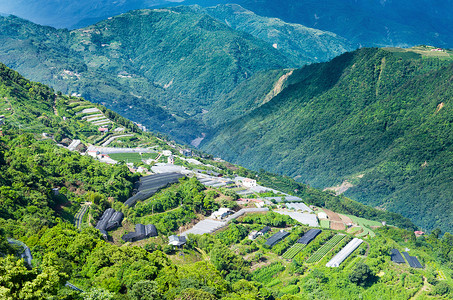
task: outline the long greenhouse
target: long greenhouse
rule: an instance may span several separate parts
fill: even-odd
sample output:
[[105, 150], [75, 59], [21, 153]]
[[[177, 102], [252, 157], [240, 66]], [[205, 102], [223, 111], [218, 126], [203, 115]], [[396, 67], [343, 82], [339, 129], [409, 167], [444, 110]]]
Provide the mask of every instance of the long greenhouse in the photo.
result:
[[325, 265], [328, 267], [339, 267], [340, 264], [353, 252], [358, 248], [363, 241], [363, 240], [356, 238], [352, 240], [338, 253]]

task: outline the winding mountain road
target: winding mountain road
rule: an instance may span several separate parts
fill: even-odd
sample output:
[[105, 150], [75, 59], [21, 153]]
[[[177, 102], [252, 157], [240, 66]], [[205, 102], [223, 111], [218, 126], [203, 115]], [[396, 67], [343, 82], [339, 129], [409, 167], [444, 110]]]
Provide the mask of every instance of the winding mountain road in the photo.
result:
[[[31, 254], [30, 248], [24, 243], [18, 240], [13, 239], [11, 238], [7, 238], [8, 243], [16, 245], [23, 247], [24, 251], [21, 255], [21, 258], [23, 258], [29, 266], [31, 269], [32, 267], [32, 260], [33, 258]], [[72, 289], [81, 292], [85, 292], [72, 284], [69, 281], [65, 283], [65, 287], [66, 286]]]

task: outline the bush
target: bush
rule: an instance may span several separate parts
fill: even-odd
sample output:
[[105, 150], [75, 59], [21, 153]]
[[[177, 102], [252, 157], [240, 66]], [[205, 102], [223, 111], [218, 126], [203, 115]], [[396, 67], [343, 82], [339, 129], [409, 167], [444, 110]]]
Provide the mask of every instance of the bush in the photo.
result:
[[299, 293], [300, 290], [298, 286], [296, 285], [289, 285], [285, 287], [281, 289], [280, 288], [279, 296], [282, 296], [286, 294], [294, 295], [298, 293]]
[[443, 282], [439, 282], [433, 289], [433, 292], [431, 292], [435, 295], [445, 295], [449, 293], [451, 289], [449, 285], [444, 281], [441, 281]]
[[349, 280], [357, 285], [364, 286], [374, 277], [374, 275], [369, 266], [363, 263], [359, 263], [355, 269], [348, 276]]

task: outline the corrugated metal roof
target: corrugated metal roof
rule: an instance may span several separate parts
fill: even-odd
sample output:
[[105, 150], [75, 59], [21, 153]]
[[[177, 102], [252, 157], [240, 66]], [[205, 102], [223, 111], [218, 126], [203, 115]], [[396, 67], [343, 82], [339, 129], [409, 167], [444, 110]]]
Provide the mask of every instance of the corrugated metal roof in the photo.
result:
[[391, 260], [396, 263], [401, 264], [401, 263], [405, 263], [405, 261], [403, 257], [399, 251], [398, 249], [392, 249], [391, 252]]
[[312, 240], [316, 238], [317, 235], [321, 233], [321, 230], [319, 229], [311, 229], [305, 233], [303, 237], [302, 237], [296, 242], [298, 243], [305, 244], [309, 244]]
[[171, 173], [163, 173], [157, 174], [141, 177], [138, 186], [138, 192], [133, 196], [128, 199], [124, 204], [130, 207], [134, 206], [137, 201], [142, 201], [147, 199], [153, 195], [161, 188], [165, 187], [166, 185], [178, 182], [179, 179], [185, 176], [179, 173], [173, 172]]
[[284, 239], [285, 237], [289, 235], [289, 233], [285, 231], [279, 231], [269, 238], [265, 243], [265, 245], [272, 247], [280, 241]]
[[414, 268], [423, 268], [423, 267], [419, 261], [418, 261], [417, 257], [413, 256], [410, 256], [407, 252], [403, 252], [403, 254], [407, 261], [410, 266]]

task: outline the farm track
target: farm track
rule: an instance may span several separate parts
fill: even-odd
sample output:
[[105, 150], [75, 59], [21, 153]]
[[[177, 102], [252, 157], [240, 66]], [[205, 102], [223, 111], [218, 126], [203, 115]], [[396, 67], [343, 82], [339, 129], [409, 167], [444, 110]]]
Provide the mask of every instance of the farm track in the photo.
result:
[[90, 205], [88, 204], [83, 204], [81, 208], [77, 213], [75, 216], [75, 226], [79, 229], [80, 229], [84, 215], [87, 211], [87, 210]]
[[112, 142], [116, 139], [118, 138], [125, 137], [132, 137], [135, 135], [131, 134], [125, 134], [123, 135], [113, 136], [111, 137], [100, 146], [105, 147], [106, 147]]
[[411, 298], [409, 299], [411, 300], [416, 299], [420, 298], [419, 297], [423, 292], [428, 290], [428, 284], [427, 279], [424, 275], [423, 277], [423, 285], [417, 293]]

